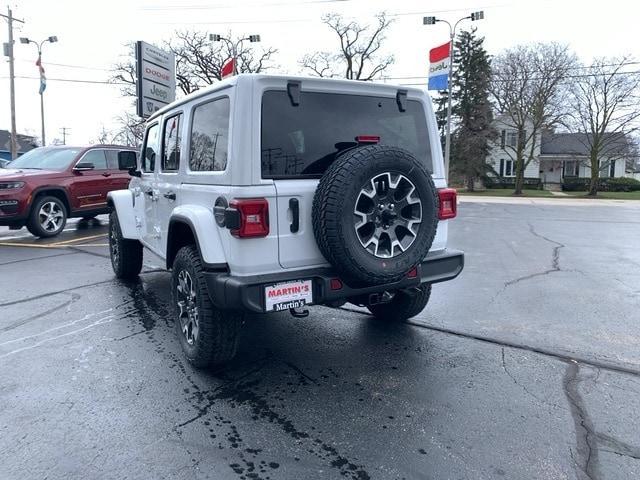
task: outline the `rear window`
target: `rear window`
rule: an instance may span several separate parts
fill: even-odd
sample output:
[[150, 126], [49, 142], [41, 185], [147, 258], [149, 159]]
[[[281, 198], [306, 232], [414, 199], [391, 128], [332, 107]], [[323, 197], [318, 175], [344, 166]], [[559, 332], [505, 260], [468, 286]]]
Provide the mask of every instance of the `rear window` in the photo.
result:
[[262, 104], [261, 161], [263, 178], [320, 177], [340, 153], [346, 149], [356, 146], [355, 137], [361, 135], [378, 135], [382, 144], [402, 147], [424, 162], [428, 170], [432, 173], [432, 166], [425, 113], [422, 104], [417, 101], [407, 101], [405, 113], [400, 111], [395, 98], [307, 92], [301, 93], [299, 107], [292, 106], [286, 91], [266, 91], [263, 96]]

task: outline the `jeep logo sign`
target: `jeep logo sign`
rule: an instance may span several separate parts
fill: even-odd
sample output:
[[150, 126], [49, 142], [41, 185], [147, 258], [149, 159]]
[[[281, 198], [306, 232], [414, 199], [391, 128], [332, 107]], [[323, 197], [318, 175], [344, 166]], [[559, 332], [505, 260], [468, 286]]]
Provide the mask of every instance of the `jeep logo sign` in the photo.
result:
[[145, 42], [139, 41], [136, 44], [137, 96], [137, 114], [146, 119], [159, 109], [175, 100], [176, 81], [175, 76], [175, 58], [173, 53], [165, 51]]

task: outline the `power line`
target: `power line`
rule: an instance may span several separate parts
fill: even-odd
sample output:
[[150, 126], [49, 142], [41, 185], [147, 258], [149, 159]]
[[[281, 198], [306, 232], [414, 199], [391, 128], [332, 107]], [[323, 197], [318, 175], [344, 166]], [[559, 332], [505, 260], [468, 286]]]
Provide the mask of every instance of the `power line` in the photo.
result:
[[[68, 78], [47, 78], [47, 81], [54, 81], [65, 82], [78, 83], [97, 84], [120, 85], [130, 85], [129, 83], [125, 82], [98, 80], [72, 79]], [[26, 79], [39, 80], [39, 77], [29, 76], [15, 76], [15, 78]], [[4, 76], [0, 78], [4, 80], [10, 77]]]
[[150, 11], [161, 11], [184, 10], [209, 10], [233, 8], [246, 7], [263, 7], [288, 5], [309, 4], [341, 3], [345, 3], [352, 0], [297, 0], [299, 1], [287, 2], [257, 3], [253, 3], [238, 5], [237, 3], [233, 4], [211, 5], [176, 5], [154, 6], [142, 7], [141, 10]]
[[[90, 70], [110, 71], [110, 69], [98, 67], [94, 67], [78, 65], [47, 62], [43, 62], [44, 65], [64, 67], [70, 68]], [[30, 60], [24, 59], [15, 59], [22, 62], [34, 64], [34, 62]]]

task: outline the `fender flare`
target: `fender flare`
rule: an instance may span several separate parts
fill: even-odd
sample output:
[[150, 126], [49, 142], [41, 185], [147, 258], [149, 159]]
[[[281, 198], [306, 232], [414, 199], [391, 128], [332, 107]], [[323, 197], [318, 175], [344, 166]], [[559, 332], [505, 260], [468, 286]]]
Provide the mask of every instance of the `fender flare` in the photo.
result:
[[[67, 210], [67, 215], [71, 217], [72, 211], [72, 206], [69, 195], [67, 191], [64, 187], [56, 185], [44, 185], [38, 187], [34, 189], [31, 195], [33, 199], [42, 194], [46, 194], [48, 192], [54, 192], [62, 194], [64, 198], [65, 207]], [[29, 208], [30, 211], [33, 204], [33, 201]]]
[[178, 238], [179, 225], [185, 225], [190, 229], [204, 265], [209, 270], [227, 270], [228, 266], [219, 230], [212, 211], [202, 206], [196, 205], [181, 205], [174, 209], [170, 218], [167, 236], [166, 255], [167, 268], [170, 268], [179, 247], [183, 245], [183, 239]]
[[123, 238], [139, 240], [139, 232], [136, 226], [133, 193], [129, 190], [116, 190], [108, 193], [107, 198], [107, 205], [116, 212]]

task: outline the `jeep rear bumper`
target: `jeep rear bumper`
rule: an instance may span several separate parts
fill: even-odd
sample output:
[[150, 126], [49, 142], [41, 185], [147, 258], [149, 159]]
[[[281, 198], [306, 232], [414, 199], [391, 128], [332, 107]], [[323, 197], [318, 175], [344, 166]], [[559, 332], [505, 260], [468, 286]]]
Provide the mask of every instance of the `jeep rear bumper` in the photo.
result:
[[264, 295], [265, 287], [283, 282], [298, 280], [313, 280], [313, 304], [327, 304], [378, 293], [413, 287], [423, 283], [437, 283], [453, 279], [459, 275], [464, 265], [464, 252], [449, 249], [430, 253], [417, 270], [417, 277], [406, 277], [397, 282], [379, 285], [353, 288], [342, 282], [342, 288], [335, 290], [331, 290], [331, 280], [339, 277], [331, 268], [324, 268], [290, 271], [274, 274], [239, 277], [223, 272], [205, 271], [205, 277], [210, 295], [214, 304], [220, 309], [244, 309], [254, 312], [265, 312], [265, 300]]

